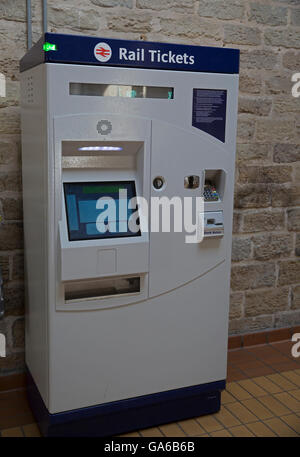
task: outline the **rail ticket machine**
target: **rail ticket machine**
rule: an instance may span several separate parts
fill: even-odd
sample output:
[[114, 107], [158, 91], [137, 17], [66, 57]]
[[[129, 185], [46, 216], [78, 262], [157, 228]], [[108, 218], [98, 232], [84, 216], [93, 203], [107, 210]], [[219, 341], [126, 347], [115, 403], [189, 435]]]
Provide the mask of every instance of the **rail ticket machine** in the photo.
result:
[[[105, 436], [214, 412], [220, 408], [220, 392], [225, 387], [227, 352], [229, 292], [239, 57], [237, 50], [46, 33], [21, 61], [23, 186], [24, 191], [25, 266], [27, 279], [26, 354], [29, 399], [44, 436]], [[137, 197], [142, 197], [149, 203], [156, 197], [204, 198], [204, 236], [201, 242], [187, 242], [185, 231], [150, 230], [152, 211], [140, 204]]]

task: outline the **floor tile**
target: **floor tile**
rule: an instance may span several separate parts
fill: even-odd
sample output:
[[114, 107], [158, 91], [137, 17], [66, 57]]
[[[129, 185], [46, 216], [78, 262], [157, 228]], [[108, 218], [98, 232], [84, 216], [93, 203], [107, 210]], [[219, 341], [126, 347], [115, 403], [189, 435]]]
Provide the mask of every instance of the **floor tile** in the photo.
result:
[[171, 423], [169, 424], [163, 425], [159, 427], [163, 434], [168, 437], [181, 437], [186, 436], [182, 429], [175, 423]]
[[225, 405], [225, 404], [234, 402], [236, 401], [235, 397], [233, 397], [227, 390], [223, 390], [221, 394], [221, 404]]
[[253, 380], [249, 379], [245, 380], [242, 380], [237, 383], [254, 397], [258, 397], [262, 396], [267, 395], [267, 391], [265, 390], [261, 387], [256, 384]]
[[33, 423], [35, 419], [34, 418], [31, 412], [14, 415], [14, 414], [7, 413], [7, 410], [3, 411], [0, 410], [0, 430], [8, 428], [16, 427], [28, 424]]
[[248, 347], [248, 350], [251, 355], [257, 359], [262, 360], [260, 359], [264, 359], [267, 357], [272, 357], [272, 355], [277, 354], [278, 356], [278, 351], [277, 351], [270, 345], [258, 345], [256, 346]]
[[192, 436], [198, 436], [205, 433], [205, 431], [196, 420], [192, 419], [188, 419], [190, 420], [186, 420], [178, 422], [179, 425], [187, 435]]
[[296, 369], [298, 366], [298, 365], [295, 361], [291, 360], [288, 360], [288, 361], [277, 363], [272, 363], [272, 367], [275, 371], [280, 372], [292, 370]]
[[247, 378], [247, 375], [240, 370], [236, 369], [231, 369], [227, 374], [227, 382], [232, 382], [242, 380]]
[[265, 422], [278, 436], [283, 437], [287, 437], [298, 436], [297, 432], [296, 432], [292, 429], [284, 422], [281, 419], [277, 418], [273, 418], [265, 421]]
[[15, 414], [17, 414], [29, 411], [29, 407], [25, 391], [23, 390], [14, 390], [6, 392], [0, 392], [0, 410], [2, 411], [7, 409]]
[[300, 401], [300, 389], [296, 389], [298, 390], [290, 391], [289, 394], [297, 400]]
[[216, 419], [223, 424], [224, 428], [225, 426], [226, 428], [235, 426], [240, 425], [240, 421], [229, 412], [228, 409], [225, 408], [225, 406], [222, 406], [220, 410], [217, 414], [215, 414]]
[[287, 392], [283, 392], [281, 393], [275, 394], [274, 397], [278, 400], [293, 412], [300, 412], [300, 401], [297, 400]]
[[284, 341], [286, 342], [282, 342], [272, 343], [271, 346], [272, 347], [276, 350], [285, 355], [291, 358], [292, 358], [291, 349], [294, 343], [291, 341]]
[[269, 393], [273, 394], [276, 393], [281, 392], [283, 389], [276, 384], [274, 383], [266, 377], [264, 376], [260, 376], [262, 377], [257, 377], [253, 379], [253, 381]]
[[211, 436], [214, 437], [230, 437], [232, 436], [229, 432], [228, 430], [224, 429], [216, 431], [210, 433]]
[[244, 424], [257, 421], [257, 417], [252, 413], [244, 406], [240, 403], [236, 402], [236, 403], [227, 404], [225, 408], [227, 409], [235, 416]]
[[280, 402], [276, 399], [270, 395], [269, 396], [263, 397], [260, 398], [259, 401], [270, 410], [273, 414], [277, 416], [286, 415], [290, 413], [289, 409], [288, 409]]
[[146, 429], [140, 431], [141, 435], [144, 437], [162, 437], [163, 435], [161, 431], [160, 431], [158, 427], [154, 427]]
[[37, 425], [38, 424], [32, 423], [34, 424], [30, 424], [22, 426], [22, 427], [25, 437], [41, 437], [41, 434], [39, 429]]
[[23, 391], [26, 387], [26, 377], [25, 373], [21, 373], [21, 374], [8, 375], [2, 376], [0, 378], [0, 392], [16, 389], [23, 389]]
[[243, 425], [240, 426], [229, 428], [230, 433], [234, 436], [237, 437], [254, 437], [254, 434], [248, 429]]
[[208, 416], [203, 416], [196, 418], [197, 422], [205, 429], [205, 431], [209, 433], [222, 429], [224, 427], [215, 419], [214, 415], [206, 415]]
[[240, 362], [238, 365], [238, 367], [241, 371], [245, 372], [249, 370], [260, 370], [264, 368], [268, 368], [265, 364], [265, 363], [259, 360], [254, 360], [252, 361]]
[[270, 344], [252, 347], [252, 348], [248, 350], [257, 357], [263, 359], [268, 358], [269, 361], [273, 358], [275, 359], [280, 356], [285, 355], [282, 351], [279, 350], [279, 344], [281, 343], [272, 343]]
[[226, 389], [226, 390], [238, 400], [243, 400], [248, 398], [252, 398], [252, 395], [248, 392], [242, 387], [238, 384], [234, 382], [235, 383], [228, 383]]
[[295, 414], [291, 414], [287, 416], [281, 416], [281, 420], [285, 422], [286, 424], [300, 435], [300, 417]]
[[264, 376], [275, 373], [275, 369], [274, 371], [271, 367], [264, 365], [263, 366], [259, 366], [252, 368], [245, 368], [243, 369], [245, 373], [247, 378], [252, 378], [257, 377]]
[[228, 362], [232, 362], [236, 363], [239, 362], [243, 362], [253, 360], [255, 360], [255, 357], [248, 351], [244, 349], [238, 349], [236, 350], [232, 350], [228, 352]]
[[289, 371], [282, 373], [282, 376], [288, 379], [289, 380], [298, 387], [300, 388], [300, 375], [298, 374], [294, 371]]
[[14, 427], [16, 428], [12, 428], [1, 430], [1, 436], [4, 437], [24, 437], [23, 433], [20, 427]]
[[273, 417], [273, 413], [269, 410], [263, 405], [262, 406], [261, 402], [254, 398], [252, 399], [242, 401], [242, 404], [247, 408], [256, 416], [260, 419], [262, 420]]
[[276, 436], [274, 432], [267, 427], [263, 422], [255, 422], [247, 424], [247, 427], [253, 432], [256, 437], [274, 437]]
[[280, 374], [277, 373], [277, 374], [268, 375], [267, 378], [273, 382], [278, 385], [285, 391], [293, 390], [297, 389], [297, 385], [296, 385], [290, 381]]

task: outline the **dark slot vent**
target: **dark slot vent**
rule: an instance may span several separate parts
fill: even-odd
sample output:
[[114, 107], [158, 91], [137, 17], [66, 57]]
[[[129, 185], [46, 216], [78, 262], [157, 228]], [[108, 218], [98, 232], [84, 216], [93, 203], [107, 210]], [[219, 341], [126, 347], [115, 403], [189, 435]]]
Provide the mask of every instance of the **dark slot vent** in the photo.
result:
[[81, 281], [69, 281], [64, 284], [65, 296], [65, 301], [66, 303], [75, 301], [94, 300], [106, 297], [118, 296], [128, 294], [140, 293], [140, 277], [119, 277], [117, 278], [113, 278], [97, 279]]

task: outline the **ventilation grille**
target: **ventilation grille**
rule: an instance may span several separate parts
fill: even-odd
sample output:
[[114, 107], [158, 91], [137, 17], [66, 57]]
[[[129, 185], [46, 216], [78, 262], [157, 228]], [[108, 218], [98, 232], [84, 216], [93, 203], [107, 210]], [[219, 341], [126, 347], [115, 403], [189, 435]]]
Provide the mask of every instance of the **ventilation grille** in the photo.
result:
[[27, 102], [29, 104], [33, 104], [34, 102], [34, 90], [33, 83], [34, 85], [33, 76], [28, 76], [27, 79], [26, 84]]

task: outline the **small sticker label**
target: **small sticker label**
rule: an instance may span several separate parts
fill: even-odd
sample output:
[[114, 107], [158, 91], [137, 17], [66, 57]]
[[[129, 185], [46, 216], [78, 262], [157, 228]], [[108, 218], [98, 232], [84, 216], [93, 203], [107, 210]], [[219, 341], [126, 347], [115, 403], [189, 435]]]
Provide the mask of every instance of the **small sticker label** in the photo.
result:
[[193, 108], [192, 123], [193, 127], [197, 128], [209, 134], [223, 142], [225, 142], [226, 114], [227, 94], [227, 90], [207, 89], [199, 89], [195, 88], [193, 91]]

